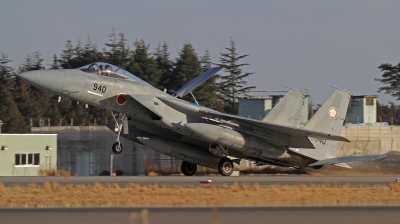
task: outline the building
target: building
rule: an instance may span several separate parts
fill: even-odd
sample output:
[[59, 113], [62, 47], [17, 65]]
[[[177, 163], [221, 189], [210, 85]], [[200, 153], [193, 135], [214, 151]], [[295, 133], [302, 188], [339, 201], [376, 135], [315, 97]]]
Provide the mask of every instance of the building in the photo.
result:
[[350, 101], [349, 106], [346, 117], [346, 123], [358, 124], [361, 123], [373, 123], [377, 122], [377, 104], [376, 100], [378, 96], [374, 95], [361, 95], [357, 96], [352, 96]]
[[57, 164], [58, 160], [57, 153], [57, 134], [0, 134], [0, 161], [1, 167], [0, 172], [0, 176], [39, 176], [39, 170], [48, 170], [57, 169]]

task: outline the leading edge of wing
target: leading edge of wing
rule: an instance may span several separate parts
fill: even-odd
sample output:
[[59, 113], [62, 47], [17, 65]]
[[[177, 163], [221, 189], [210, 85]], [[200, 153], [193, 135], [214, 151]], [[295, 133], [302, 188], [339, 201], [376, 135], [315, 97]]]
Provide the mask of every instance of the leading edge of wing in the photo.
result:
[[[341, 136], [333, 135], [327, 133], [304, 129], [283, 125], [256, 120], [233, 115], [226, 114], [204, 107], [198, 105], [194, 105], [188, 102], [179, 99], [167, 97], [161, 97], [157, 96], [158, 99], [175, 109], [190, 116], [195, 116], [198, 118], [204, 117], [206, 116], [211, 118], [233, 119], [237, 121], [241, 122], [263, 129], [276, 132], [297, 138], [302, 137], [310, 137], [325, 140], [341, 141], [350, 142], [349, 140]], [[297, 145], [290, 147], [301, 148], [309, 148], [309, 146], [303, 147]]]

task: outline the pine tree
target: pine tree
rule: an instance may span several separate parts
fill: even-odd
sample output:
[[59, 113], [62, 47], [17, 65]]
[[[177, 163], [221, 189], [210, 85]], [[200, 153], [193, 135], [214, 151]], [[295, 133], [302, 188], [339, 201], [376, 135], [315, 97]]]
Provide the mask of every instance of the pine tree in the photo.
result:
[[129, 64], [130, 58], [130, 49], [128, 45], [127, 47], [125, 36], [123, 33], [119, 33], [118, 36], [115, 34], [115, 30], [113, 28], [113, 32], [109, 35], [110, 39], [110, 43], [106, 43], [105, 45], [111, 49], [108, 51], [105, 50], [107, 49], [103, 49], [104, 53], [105, 61], [122, 68], [126, 69]]
[[60, 56], [59, 63], [59, 67], [65, 69], [70, 69], [77, 68], [77, 67], [74, 62], [73, 59], [76, 58], [76, 54], [75, 49], [71, 41], [71, 40], [68, 39], [66, 45], [65, 43], [65, 48], [62, 52]]
[[56, 54], [54, 54], [53, 57], [53, 63], [50, 65], [50, 69], [59, 69], [59, 60]]
[[247, 95], [247, 93], [252, 89], [256, 87], [254, 86], [246, 87], [247, 83], [244, 79], [254, 73], [243, 73], [241, 68], [249, 64], [245, 63], [240, 64], [239, 61], [245, 58], [250, 55], [239, 55], [236, 51], [235, 43], [233, 39], [231, 39], [230, 46], [229, 48], [225, 48], [229, 53], [221, 53], [220, 58], [220, 64], [217, 64], [225, 69], [223, 70], [229, 74], [224, 76], [219, 76], [220, 81], [218, 90], [220, 99], [224, 104], [224, 112], [232, 114], [238, 114], [238, 99]]
[[[195, 93], [197, 97], [198, 93], [203, 93], [204, 97], [201, 99], [197, 99], [201, 101], [201, 105], [217, 110], [218, 110], [222, 109], [220, 105], [217, 101], [217, 88], [218, 90], [216, 83], [216, 75], [215, 75], [209, 79], [204, 83], [198, 87], [196, 88]], [[211, 56], [208, 50], [206, 50], [204, 55], [201, 59], [202, 66], [203, 72], [204, 72], [211, 68], [212, 66]]]
[[[177, 58], [171, 77], [170, 82], [170, 87], [171, 91], [175, 91], [179, 89], [203, 72], [200, 61], [193, 47], [190, 43], [185, 43], [182, 49], [179, 53], [179, 58]], [[200, 105], [206, 97], [201, 91], [197, 90], [193, 93], [199, 103]], [[187, 95], [184, 99], [189, 101], [193, 101], [190, 95]]]
[[157, 62], [157, 67], [160, 71], [161, 72], [161, 76], [158, 87], [163, 88], [170, 90], [170, 84], [173, 66], [174, 66], [172, 61], [170, 59], [169, 47], [167, 43], [163, 41], [163, 44], [159, 43], [155, 53], [155, 59]]
[[394, 66], [388, 63], [383, 63], [385, 64], [381, 64], [378, 68], [383, 72], [382, 77], [381, 79], [376, 78], [375, 81], [378, 81], [382, 83], [387, 85], [379, 88], [378, 92], [384, 91], [385, 94], [389, 94], [392, 96], [397, 98], [397, 100], [400, 100], [400, 63]]
[[138, 40], [134, 42], [135, 50], [131, 54], [131, 63], [128, 70], [148, 83], [157, 89], [160, 81], [161, 75], [161, 70], [158, 69], [157, 62], [148, 52], [149, 46], [145, 44], [144, 40]]
[[16, 103], [13, 96], [14, 86], [15, 84], [12, 73], [13, 73], [13, 69], [6, 64], [12, 61], [8, 59], [8, 55], [1, 53], [0, 58], [0, 120], [2, 120], [3, 124], [1, 128], [2, 133], [26, 133], [30, 131], [28, 126], [24, 118], [19, 111]]
[[4, 83], [9, 79], [11, 74], [12, 74], [13, 69], [7, 65], [12, 61], [8, 59], [8, 55], [1, 52], [0, 57], [0, 83]]
[[96, 44], [93, 44], [90, 38], [88, 35], [86, 43], [82, 49], [81, 48], [80, 57], [80, 61], [78, 61], [82, 64], [81, 66], [89, 64], [95, 62], [104, 61], [105, 59], [105, 57], [102, 52], [100, 52]]
[[[16, 81], [16, 86], [14, 94], [15, 100], [18, 104], [19, 110], [25, 118], [26, 121], [29, 125], [31, 118], [34, 125], [39, 125], [39, 120], [44, 119], [44, 114], [46, 114], [48, 109], [50, 105], [50, 100], [53, 95], [45, 91], [32, 86], [26, 82], [21, 79], [17, 78]], [[23, 65], [19, 66], [18, 73], [35, 70], [40, 70], [45, 68], [42, 65], [43, 60], [39, 52], [35, 52], [31, 55], [28, 55]]]

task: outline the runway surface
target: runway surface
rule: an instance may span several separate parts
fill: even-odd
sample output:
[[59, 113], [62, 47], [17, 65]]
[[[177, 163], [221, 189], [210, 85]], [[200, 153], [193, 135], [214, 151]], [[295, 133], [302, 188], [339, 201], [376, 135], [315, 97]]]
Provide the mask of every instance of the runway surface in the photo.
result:
[[107, 183], [118, 183], [121, 187], [132, 183], [146, 185], [152, 184], [165, 185], [198, 185], [200, 180], [211, 180], [213, 185], [232, 184], [236, 182], [241, 183], [253, 184], [255, 183], [271, 185], [272, 184], [286, 184], [290, 185], [299, 184], [324, 184], [341, 185], [349, 183], [355, 185], [363, 184], [364, 185], [387, 184], [394, 183], [397, 176], [315, 176], [301, 175], [299, 176], [246, 176], [234, 177], [212, 176], [194, 176], [190, 177], [182, 176], [157, 176], [153, 177], [143, 176], [120, 176], [116, 177], [102, 176], [72, 176], [67, 178], [63, 177], [0, 177], [0, 181], [6, 186], [18, 185], [27, 185], [30, 183], [42, 184], [45, 182], [57, 182], [61, 184], [71, 183], [76, 184], [93, 184], [97, 182], [104, 184]]
[[400, 207], [396, 206], [362, 207], [364, 206], [344, 207], [307, 207], [219, 207], [215, 208], [207, 207], [158, 207], [148, 208], [146, 213], [143, 207], [103, 208], [63, 208], [11, 209], [0, 209], [0, 223], [38, 223], [43, 224], [52, 223], [65, 224], [69, 223], [80, 224], [94, 223], [98, 224], [113, 223], [149, 223], [154, 224], [161, 223], [165, 224], [172, 223], [188, 223], [193, 224], [216, 223], [226, 224], [245, 223], [253, 223], [308, 224], [312, 223], [325, 224], [354, 224], [358, 223], [369, 224], [383, 223], [388, 224], [400, 222]]

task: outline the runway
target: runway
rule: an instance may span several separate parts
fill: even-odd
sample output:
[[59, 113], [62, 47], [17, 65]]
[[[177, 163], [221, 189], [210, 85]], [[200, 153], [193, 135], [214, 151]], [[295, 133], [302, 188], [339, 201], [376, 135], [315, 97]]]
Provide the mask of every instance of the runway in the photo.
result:
[[60, 177], [41, 176], [35, 177], [0, 177], [0, 182], [6, 186], [19, 185], [28, 185], [29, 183], [42, 184], [45, 182], [56, 182], [62, 184], [66, 184], [70, 183], [77, 184], [93, 184], [97, 182], [102, 184], [111, 183], [116, 183], [122, 186], [132, 183], [146, 185], [152, 184], [165, 185], [199, 185], [199, 180], [211, 180], [213, 185], [240, 183], [254, 184], [255, 183], [267, 185], [278, 184], [285, 184], [289, 185], [300, 184], [322, 184], [341, 185], [345, 184], [360, 185], [360, 184], [364, 185], [387, 184], [394, 183], [397, 176], [319, 176], [298, 175], [294, 176], [246, 176], [234, 177], [212, 176], [193, 176], [189, 177], [183, 176], [157, 176], [153, 177], [145, 176], [119, 176], [115, 177], [103, 176], [82, 176]]
[[290, 224], [294, 223], [301, 224], [319, 223], [330, 224], [354, 224], [358, 223], [369, 224], [381, 223], [390, 224], [399, 223], [400, 219], [400, 207], [396, 206], [374, 206], [366, 207], [362, 206], [340, 207], [303, 207], [219, 207], [215, 208], [207, 207], [155, 207], [146, 209], [142, 207], [104, 208], [46, 208], [26, 209], [22, 208], [14, 209], [0, 209], [0, 217], [1, 223], [39, 223], [43, 224], [52, 223], [65, 224], [69, 223], [80, 224], [94, 223], [98, 224], [113, 223], [149, 223], [154, 224], [161, 223], [165, 224], [174, 223], [189, 223], [193, 224], [216, 223], [226, 224], [245, 223], [271, 223]]

